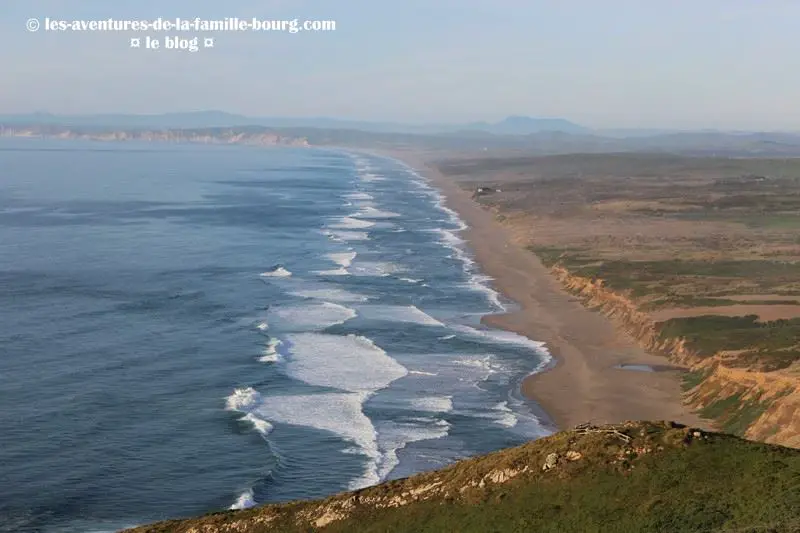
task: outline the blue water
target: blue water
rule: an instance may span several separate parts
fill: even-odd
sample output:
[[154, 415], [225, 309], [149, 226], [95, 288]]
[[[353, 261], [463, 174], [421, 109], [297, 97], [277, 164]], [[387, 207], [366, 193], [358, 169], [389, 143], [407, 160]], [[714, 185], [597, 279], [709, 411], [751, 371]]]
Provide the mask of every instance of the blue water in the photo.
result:
[[519, 382], [549, 359], [541, 343], [479, 326], [479, 317], [508, 307], [488, 286], [457, 235], [464, 226], [420, 175], [395, 160], [319, 149], [139, 144], [0, 139], [0, 531], [73, 532], [109, 531], [146, 522], [256, 504], [322, 496], [445, 465], [457, 459], [513, 445], [549, 433], [548, 424], [536, 417], [538, 409], [519, 395]]

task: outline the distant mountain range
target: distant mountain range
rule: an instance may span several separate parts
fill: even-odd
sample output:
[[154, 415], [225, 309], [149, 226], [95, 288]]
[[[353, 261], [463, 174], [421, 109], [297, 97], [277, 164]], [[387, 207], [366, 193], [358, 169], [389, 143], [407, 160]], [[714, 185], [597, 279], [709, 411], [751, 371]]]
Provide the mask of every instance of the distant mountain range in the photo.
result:
[[328, 130], [345, 130], [393, 134], [441, 135], [477, 139], [496, 136], [527, 136], [541, 134], [569, 134], [573, 136], [587, 136], [622, 139], [675, 135], [712, 136], [736, 136], [749, 135], [773, 137], [790, 136], [794, 142], [799, 132], [729, 131], [710, 129], [665, 129], [643, 128], [592, 129], [575, 123], [563, 118], [540, 118], [516, 115], [507, 117], [497, 122], [443, 123], [414, 124], [391, 122], [375, 122], [323, 117], [254, 117], [214, 110], [200, 111], [157, 114], [117, 114], [59, 115], [46, 112], [19, 114], [0, 114], [0, 126], [54, 126], [111, 130], [154, 129], [188, 129], [226, 127], [257, 127], [275, 129], [298, 128]]
[[576, 134], [587, 134], [592, 130], [561, 118], [535, 118], [523, 116], [510, 116], [496, 123], [482, 122], [455, 124], [426, 124], [422, 125], [380, 122], [359, 121], [321, 117], [316, 118], [252, 117], [219, 111], [188, 112], [144, 115], [122, 114], [74, 115], [57, 115], [46, 113], [0, 115], [0, 123], [8, 125], [21, 124], [56, 124], [66, 126], [127, 128], [195, 128], [257, 126], [276, 128], [304, 128], [345, 129], [376, 132], [407, 133], [424, 133], [429, 134], [459, 132], [475, 134], [510, 135], [525, 135], [544, 132], [558, 132]]
[[479, 131], [460, 130], [448, 133], [401, 133], [339, 128], [301, 127], [230, 126], [172, 128], [135, 126], [66, 125], [59, 116], [55, 124], [45, 121], [13, 122], [0, 118], [0, 137], [20, 137], [93, 140], [104, 141], [152, 141], [271, 145], [281, 144], [379, 149], [398, 148], [480, 151], [496, 154], [522, 151], [528, 155], [629, 152], [672, 153], [697, 156], [726, 157], [800, 157], [800, 135], [787, 133], [761, 133], [737, 134], [714, 132], [691, 132], [627, 136], [608, 136], [547, 131], [522, 135], [497, 135]]
[[257, 118], [217, 111], [196, 112], [149, 115], [112, 114], [94, 115], [57, 115], [46, 113], [0, 115], [0, 137], [46, 137], [105, 140], [168, 140], [174, 142], [240, 143], [265, 145], [280, 144], [297, 144], [318, 146], [381, 147], [421, 147], [434, 149], [496, 151], [521, 150], [531, 155], [541, 154], [632, 152], [666, 152], [700, 156], [737, 157], [800, 157], [800, 134], [775, 132], [725, 132], [710, 130], [682, 131], [648, 130], [592, 130], [564, 119], [512, 116], [495, 123], [482, 122], [458, 124], [416, 125], [356, 121], [330, 118]]

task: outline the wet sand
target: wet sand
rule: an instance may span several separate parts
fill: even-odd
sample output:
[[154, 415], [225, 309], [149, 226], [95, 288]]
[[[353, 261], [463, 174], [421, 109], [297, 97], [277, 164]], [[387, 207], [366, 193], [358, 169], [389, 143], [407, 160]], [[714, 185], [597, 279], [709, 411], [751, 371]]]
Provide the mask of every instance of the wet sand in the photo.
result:
[[[534, 254], [513, 243], [508, 229], [494, 219], [493, 214], [472, 200], [470, 194], [428, 164], [425, 154], [396, 151], [382, 153], [401, 160], [429, 179], [446, 196], [445, 204], [459, 214], [470, 227], [462, 233], [483, 271], [494, 279], [492, 287], [519, 304], [519, 310], [506, 314], [488, 315], [483, 318], [485, 324], [511, 331], [545, 343], [554, 360], [549, 369], [526, 378], [522, 385], [522, 393], [539, 404], [560, 429], [567, 429], [584, 422], [613, 423], [629, 420], [670, 420], [710, 429], [710, 423], [693, 414], [681, 401], [680, 370], [668, 370], [668, 360], [647, 353], [625, 334], [617, 329], [609, 319], [584, 307], [572, 296], [562, 289], [556, 279]], [[661, 371], [639, 372], [623, 369], [619, 365], [648, 365]]]

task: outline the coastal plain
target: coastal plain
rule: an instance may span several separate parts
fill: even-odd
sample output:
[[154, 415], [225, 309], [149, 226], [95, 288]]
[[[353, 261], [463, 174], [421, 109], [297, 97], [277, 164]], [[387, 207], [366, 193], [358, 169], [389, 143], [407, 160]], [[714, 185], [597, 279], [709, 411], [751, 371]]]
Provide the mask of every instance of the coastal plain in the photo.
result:
[[616, 422], [631, 419], [672, 419], [787, 445], [799, 445], [798, 382], [800, 375], [800, 197], [800, 163], [793, 159], [688, 157], [668, 154], [580, 154], [547, 156], [422, 153], [394, 154], [428, 174], [471, 228], [465, 233], [476, 256], [499, 290], [520, 304], [520, 309], [505, 315], [487, 316], [484, 321], [546, 342], [557, 363], [550, 370], [531, 376], [523, 385], [524, 393], [539, 402], [561, 428], [587, 421]]

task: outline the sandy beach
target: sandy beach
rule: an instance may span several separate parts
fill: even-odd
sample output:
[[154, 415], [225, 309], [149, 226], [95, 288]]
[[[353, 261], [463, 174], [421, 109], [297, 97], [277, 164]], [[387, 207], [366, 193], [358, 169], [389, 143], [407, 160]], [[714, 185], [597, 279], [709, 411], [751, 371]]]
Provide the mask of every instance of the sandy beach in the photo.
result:
[[[677, 421], [689, 425], [709, 428], [711, 423], [696, 416], [681, 402], [680, 372], [663, 369], [668, 360], [647, 353], [603, 316], [586, 308], [560, 287], [556, 279], [534, 254], [514, 244], [507, 229], [494, 219], [493, 215], [471, 199], [470, 194], [452, 180], [441, 175], [424, 154], [394, 151], [385, 154], [402, 161], [417, 170], [443, 192], [447, 206], [457, 212], [469, 227], [463, 234], [483, 271], [494, 279], [493, 287], [519, 304], [519, 310], [506, 314], [485, 316], [484, 323], [514, 332], [545, 343], [554, 360], [550, 369], [530, 376], [522, 383], [522, 392], [541, 406], [561, 430], [584, 422], [609, 423], [640, 419]], [[647, 372], [619, 368], [619, 365], [651, 365], [663, 371]]]

